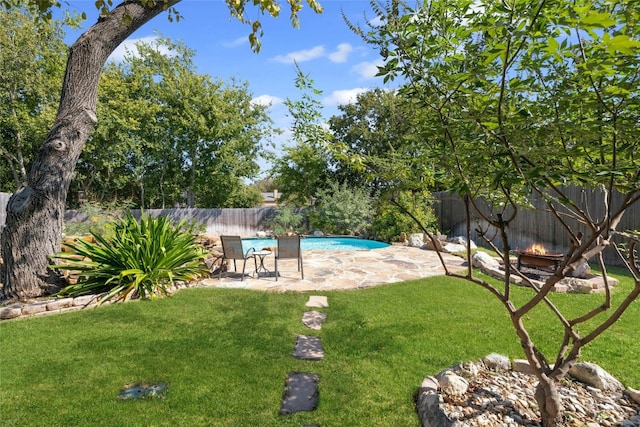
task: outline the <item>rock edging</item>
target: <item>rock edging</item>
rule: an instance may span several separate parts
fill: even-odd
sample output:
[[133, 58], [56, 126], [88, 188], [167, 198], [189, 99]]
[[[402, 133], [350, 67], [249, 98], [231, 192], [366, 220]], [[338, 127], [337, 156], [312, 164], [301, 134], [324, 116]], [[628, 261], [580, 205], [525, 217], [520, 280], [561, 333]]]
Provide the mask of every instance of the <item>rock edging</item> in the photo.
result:
[[[99, 301], [107, 294], [104, 293], [93, 295], [87, 295], [71, 298], [52, 298], [48, 300], [32, 302], [21, 304], [18, 303], [7, 306], [0, 306], [0, 321], [14, 320], [22, 318], [49, 315], [81, 310], [97, 307]], [[169, 295], [179, 289], [193, 285], [184, 283], [175, 285], [167, 288]], [[101, 305], [105, 305], [128, 301], [124, 301], [112, 299], [101, 302]]]
[[[457, 364], [433, 376], [426, 377], [418, 390], [416, 398], [416, 408], [423, 427], [453, 427], [491, 425], [518, 426], [540, 426], [536, 403], [533, 395], [536, 378], [531, 376], [532, 369], [526, 360], [516, 359], [512, 361], [507, 357], [493, 353], [478, 361]], [[629, 387], [625, 388], [620, 382], [597, 365], [580, 361], [572, 367], [560, 390], [562, 400], [568, 415], [588, 427], [622, 425], [632, 427], [640, 426], [640, 392]]]

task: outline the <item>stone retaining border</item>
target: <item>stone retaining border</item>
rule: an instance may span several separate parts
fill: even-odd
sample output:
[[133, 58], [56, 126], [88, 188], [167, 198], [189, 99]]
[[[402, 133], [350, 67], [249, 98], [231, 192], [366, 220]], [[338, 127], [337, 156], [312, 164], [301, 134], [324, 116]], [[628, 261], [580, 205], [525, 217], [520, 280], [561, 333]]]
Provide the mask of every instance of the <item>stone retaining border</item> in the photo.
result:
[[[88, 295], [71, 298], [53, 298], [49, 300], [32, 302], [23, 304], [15, 304], [8, 306], [0, 307], [0, 321], [14, 320], [22, 318], [49, 315], [81, 310], [97, 307], [100, 299], [106, 295], [105, 293], [94, 295]], [[180, 289], [189, 287], [200, 286], [196, 283], [187, 284], [182, 283], [167, 288], [168, 293], [171, 294]], [[101, 305], [105, 305], [129, 301], [117, 301], [113, 299], [104, 301]]]

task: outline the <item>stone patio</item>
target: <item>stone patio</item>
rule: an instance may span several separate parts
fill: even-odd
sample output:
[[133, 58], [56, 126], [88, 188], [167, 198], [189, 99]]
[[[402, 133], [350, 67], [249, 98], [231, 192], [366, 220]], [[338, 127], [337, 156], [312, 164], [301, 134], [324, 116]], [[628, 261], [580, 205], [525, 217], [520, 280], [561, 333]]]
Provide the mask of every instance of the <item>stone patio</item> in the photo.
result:
[[[297, 270], [297, 260], [279, 260], [279, 276], [276, 282], [274, 271], [274, 259], [272, 255], [265, 258], [264, 265], [271, 272], [268, 276], [261, 273], [259, 279], [251, 275], [254, 266], [252, 262], [247, 262], [246, 272], [250, 273], [241, 281], [240, 273], [233, 272], [233, 262], [230, 263], [231, 271], [222, 275], [222, 279], [218, 279], [217, 275], [213, 278], [203, 280], [202, 285], [226, 288], [243, 288], [281, 292], [288, 291], [337, 290], [356, 289], [446, 274], [435, 251], [421, 249], [413, 247], [395, 245], [382, 249], [355, 251], [303, 251], [304, 280]], [[464, 269], [466, 263], [462, 258], [449, 254], [442, 254], [448, 269], [459, 272]], [[239, 262], [238, 269], [242, 268]]]

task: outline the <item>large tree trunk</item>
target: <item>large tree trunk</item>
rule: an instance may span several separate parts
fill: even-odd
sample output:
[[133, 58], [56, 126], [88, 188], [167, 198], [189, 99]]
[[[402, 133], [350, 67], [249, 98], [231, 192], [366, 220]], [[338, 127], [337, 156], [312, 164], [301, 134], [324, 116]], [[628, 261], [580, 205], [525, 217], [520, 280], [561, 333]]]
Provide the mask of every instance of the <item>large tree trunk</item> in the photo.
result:
[[562, 406], [558, 390], [556, 381], [546, 375], [538, 376], [539, 382], [536, 388], [535, 394], [535, 398], [538, 404], [543, 426], [548, 427], [558, 427], [563, 425], [564, 419], [564, 409]]
[[59, 287], [59, 277], [49, 268], [50, 256], [59, 251], [68, 188], [78, 159], [89, 135], [97, 122], [96, 111], [98, 81], [105, 62], [114, 49], [137, 29], [167, 8], [172, 6], [181, 0], [167, 0], [155, 2], [146, 1], [147, 7], [139, 1], [126, 1], [116, 7], [110, 14], [103, 16], [73, 44], [70, 50], [61, 96], [59, 109], [53, 125], [25, 182], [8, 202], [6, 224], [2, 234], [1, 254], [4, 262], [0, 267], [0, 282], [4, 285], [0, 296], [1, 300], [31, 298], [51, 293]]

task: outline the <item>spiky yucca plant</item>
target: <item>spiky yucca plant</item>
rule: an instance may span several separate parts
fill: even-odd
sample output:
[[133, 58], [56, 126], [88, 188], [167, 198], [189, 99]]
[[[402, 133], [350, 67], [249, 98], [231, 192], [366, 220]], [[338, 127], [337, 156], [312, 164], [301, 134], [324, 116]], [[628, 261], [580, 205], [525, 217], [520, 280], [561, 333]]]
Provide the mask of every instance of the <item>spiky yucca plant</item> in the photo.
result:
[[194, 225], [182, 220], [175, 224], [165, 216], [154, 218], [143, 214], [138, 222], [129, 211], [123, 218], [107, 225], [110, 231], [102, 235], [91, 232], [97, 243], [91, 243], [80, 239], [72, 243], [64, 243], [72, 251], [56, 254], [60, 262], [51, 268], [77, 271], [79, 278], [77, 283], [63, 288], [57, 295], [73, 297], [83, 295], [106, 293], [99, 301], [101, 303], [114, 297], [119, 300], [134, 296], [142, 298], [153, 297], [160, 293], [167, 295], [167, 287], [177, 281], [190, 281], [208, 272], [203, 262], [204, 254], [201, 246], [195, 244]]

